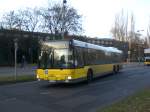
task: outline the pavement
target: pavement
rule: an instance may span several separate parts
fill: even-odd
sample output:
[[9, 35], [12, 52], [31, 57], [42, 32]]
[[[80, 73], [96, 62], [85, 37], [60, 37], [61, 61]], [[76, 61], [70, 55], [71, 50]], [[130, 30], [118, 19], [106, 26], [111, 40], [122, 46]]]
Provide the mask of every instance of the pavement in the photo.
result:
[[124, 64], [123, 62], [123, 67], [126, 67], [124, 68], [129, 67], [133, 67], [144, 66], [144, 63], [142, 62], [125, 62]]
[[[35, 71], [36, 67], [34, 66], [28, 65], [26, 65], [23, 67], [18, 66], [17, 69], [17, 75], [35, 75]], [[5, 77], [9, 76], [13, 76], [15, 73], [15, 71], [14, 67], [0, 67], [0, 76], [7, 76]]]

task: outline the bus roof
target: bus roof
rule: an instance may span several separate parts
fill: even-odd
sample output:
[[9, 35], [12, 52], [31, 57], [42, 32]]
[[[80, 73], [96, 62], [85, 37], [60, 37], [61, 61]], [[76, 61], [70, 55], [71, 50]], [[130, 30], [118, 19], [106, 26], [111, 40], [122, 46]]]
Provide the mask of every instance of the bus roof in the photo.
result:
[[[72, 41], [73, 46], [84, 47], [85, 48], [89, 48], [93, 49], [100, 50], [108, 52], [121, 53], [122, 53], [122, 51], [114, 47], [106, 47], [102, 46], [89, 43], [77, 40], [74, 39], [70, 40], [71, 41]], [[50, 47], [59, 48], [69, 48], [69, 41], [67, 40], [65, 40], [57, 41], [56, 40], [54, 41], [45, 42], [42, 44], [47, 45]]]
[[101, 50], [105, 51], [118, 53], [122, 53], [122, 51], [114, 47], [106, 47], [93, 44], [81, 41], [75, 40], [73, 38], [73, 45], [76, 46], [87, 48], [96, 49], [97, 50]]

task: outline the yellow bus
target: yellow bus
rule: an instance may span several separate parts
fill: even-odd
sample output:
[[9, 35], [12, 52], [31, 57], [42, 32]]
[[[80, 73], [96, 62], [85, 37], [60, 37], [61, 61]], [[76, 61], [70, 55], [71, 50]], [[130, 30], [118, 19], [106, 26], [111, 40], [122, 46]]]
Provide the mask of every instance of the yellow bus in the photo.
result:
[[150, 48], [146, 48], [148, 49], [144, 49], [145, 60], [144, 61], [144, 65], [150, 65]]
[[89, 82], [94, 78], [100, 76], [110, 73], [116, 73], [122, 68], [121, 64], [122, 56], [122, 51], [117, 49], [118, 48], [110, 47], [105, 47], [85, 42], [77, 40], [71, 39], [73, 40], [64, 40], [47, 42], [43, 42], [42, 44], [41, 51], [39, 57], [39, 61], [38, 68], [36, 72], [37, 79], [40, 80], [46, 80], [50, 82], [55, 82], [55, 83], [59, 82], [68, 83], [77, 82], [81, 81], [86, 80]]

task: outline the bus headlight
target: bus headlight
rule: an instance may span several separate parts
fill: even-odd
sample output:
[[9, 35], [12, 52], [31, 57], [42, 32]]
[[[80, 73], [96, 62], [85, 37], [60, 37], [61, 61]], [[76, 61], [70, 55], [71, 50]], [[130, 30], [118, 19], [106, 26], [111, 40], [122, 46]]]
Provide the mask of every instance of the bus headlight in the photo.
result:
[[39, 79], [39, 77], [40, 76], [36, 75], [36, 78]]
[[73, 78], [70, 76], [68, 76], [67, 79], [70, 80]]

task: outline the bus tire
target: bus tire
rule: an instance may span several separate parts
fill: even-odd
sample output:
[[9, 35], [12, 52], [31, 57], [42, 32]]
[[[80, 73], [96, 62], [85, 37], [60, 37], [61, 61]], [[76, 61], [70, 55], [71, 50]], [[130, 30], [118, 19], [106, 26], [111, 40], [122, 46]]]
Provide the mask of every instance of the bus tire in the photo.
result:
[[120, 66], [118, 64], [117, 66], [117, 72], [121, 71], [120, 70]]
[[90, 83], [93, 79], [93, 72], [90, 68], [87, 73], [87, 83]]
[[113, 74], [116, 74], [117, 72], [117, 68], [114, 64], [113, 69]]

